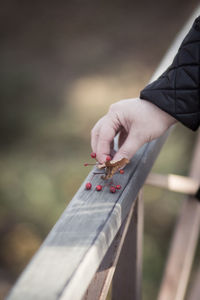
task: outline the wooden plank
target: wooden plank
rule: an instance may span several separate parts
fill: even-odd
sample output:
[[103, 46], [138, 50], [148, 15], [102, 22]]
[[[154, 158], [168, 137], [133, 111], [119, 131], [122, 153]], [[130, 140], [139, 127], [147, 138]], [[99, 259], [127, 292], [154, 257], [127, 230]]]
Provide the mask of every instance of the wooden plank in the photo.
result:
[[198, 272], [196, 272], [194, 280], [191, 285], [188, 295], [187, 300], [198, 300], [200, 297], [200, 264], [197, 271]]
[[152, 173], [150, 173], [145, 183], [146, 184], [162, 188], [168, 189], [168, 190], [182, 193], [195, 196], [199, 188], [199, 180], [194, 179], [190, 177], [181, 176], [172, 174], [164, 175]]
[[[124, 175], [118, 174], [115, 177], [116, 182], [120, 182], [123, 188], [115, 194], [111, 194], [107, 188], [101, 192], [91, 191], [85, 191], [85, 182], [90, 181], [93, 173], [89, 174], [85, 181], [64, 212], [36, 254], [19, 279], [7, 299], [50, 299], [81, 299], [100, 264], [105, 254], [129, 211], [131, 206], [146, 178], [167, 136], [167, 133], [159, 139], [145, 145], [138, 152], [127, 167]], [[93, 183], [94, 187], [98, 184], [100, 179], [94, 178]]]
[[[143, 146], [134, 157], [126, 168], [126, 172], [124, 176], [116, 175], [116, 182], [120, 182], [123, 187], [117, 194], [110, 194], [106, 189], [100, 193], [89, 191], [85, 191], [85, 182], [91, 180], [92, 173], [90, 173], [68, 206], [45, 240], [41, 247], [22, 274], [7, 299], [19, 300], [24, 299], [29, 300], [34, 299], [49, 299], [47, 300], [62, 299], [77, 300], [81, 299], [100, 264], [103, 258], [130, 209], [134, 198], [135, 198], [144, 182], [159, 152], [169, 133], [169, 130], [164, 136]], [[172, 47], [173, 51], [165, 57], [164, 62], [157, 70], [157, 73], [162, 73], [169, 64], [178, 48], [176, 40]], [[183, 39], [185, 32], [181, 32], [178, 38]], [[93, 182], [94, 186], [100, 181], [96, 178]], [[191, 24], [189, 22], [187, 30]]]
[[112, 300], [137, 300], [141, 299], [141, 292], [142, 270], [142, 256], [143, 234], [143, 200], [141, 194], [135, 206], [135, 208], [132, 220], [131, 221], [122, 249], [116, 269], [113, 280], [112, 293]]
[[[194, 198], [188, 197], [183, 204], [178, 222], [176, 226], [166, 267], [158, 298], [160, 300], [180, 300], [184, 299], [185, 294], [193, 260], [198, 238], [199, 234], [200, 222], [200, 205], [198, 201]], [[195, 179], [200, 180], [200, 133], [199, 131], [196, 146], [191, 169], [190, 174], [191, 178]]]
[[[114, 274], [121, 250], [131, 221], [135, 214], [133, 214], [134, 210], [138, 208], [138, 207], [134, 201], [127, 217], [123, 223], [115, 238], [112, 243], [105, 256], [99, 268], [89, 286], [82, 300], [102, 300], [106, 299], [112, 279]], [[142, 202], [141, 191], [136, 201], [141, 200]]]

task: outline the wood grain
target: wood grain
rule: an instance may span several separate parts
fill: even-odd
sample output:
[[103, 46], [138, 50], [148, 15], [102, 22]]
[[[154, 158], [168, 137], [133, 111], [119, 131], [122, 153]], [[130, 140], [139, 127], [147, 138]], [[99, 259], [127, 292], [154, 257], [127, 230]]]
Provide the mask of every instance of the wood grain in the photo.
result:
[[[142, 200], [143, 202], [142, 195], [141, 191], [140, 191], [136, 201], [133, 202], [132, 206], [128, 215], [117, 234], [106, 254], [99, 268], [89, 286], [82, 300], [105, 300], [107, 296], [113, 276], [115, 272], [121, 251], [124, 246], [124, 240], [127, 239], [127, 232], [129, 229], [130, 224], [134, 222], [133, 220], [139, 213], [141, 218], [143, 213], [142, 206]], [[136, 236], [131, 233], [132, 240], [132, 244], [136, 244], [137, 240], [133, 238]], [[141, 212], [138, 211], [138, 201], [140, 201], [140, 206]], [[140, 223], [142, 221], [140, 218]]]
[[142, 259], [143, 233], [143, 201], [141, 193], [136, 203], [132, 218], [125, 239], [116, 269], [113, 280], [112, 291], [112, 300], [141, 300], [142, 266]]
[[[119, 174], [115, 176], [115, 180], [121, 184], [123, 188], [115, 194], [111, 194], [107, 188], [99, 193], [95, 191], [85, 191], [85, 182], [90, 181], [92, 173], [90, 173], [83, 184], [46, 239], [41, 247], [25, 270], [8, 297], [8, 299], [66, 299], [81, 299], [104, 256], [130, 209], [132, 204], [145, 180], [167, 136], [167, 132], [164, 136], [157, 140], [145, 145], [140, 150], [134, 157], [130, 164], [126, 167], [124, 175]], [[99, 179], [94, 178], [94, 186], [99, 183]]]
[[188, 295], [186, 299], [189, 300], [198, 300], [200, 297], [200, 265], [199, 265], [193, 281], [189, 290], [189, 291]]

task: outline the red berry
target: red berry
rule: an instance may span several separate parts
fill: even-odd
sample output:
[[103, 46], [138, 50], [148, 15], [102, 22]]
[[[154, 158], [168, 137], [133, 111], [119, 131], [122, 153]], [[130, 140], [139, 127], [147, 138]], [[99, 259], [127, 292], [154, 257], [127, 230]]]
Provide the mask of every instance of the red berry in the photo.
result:
[[88, 166], [88, 163], [84, 163], [84, 166]]
[[89, 155], [93, 158], [96, 158], [96, 153], [93, 152]]
[[121, 189], [121, 185], [116, 185], [116, 189], [120, 190]]
[[102, 185], [97, 185], [96, 188], [97, 191], [101, 191], [102, 189]]
[[86, 183], [85, 187], [88, 191], [89, 190], [92, 188], [92, 185], [89, 181], [88, 183]]
[[106, 161], [110, 161], [111, 160], [111, 156], [109, 154], [106, 158]]
[[124, 170], [122, 168], [119, 172], [120, 174], [124, 174]]
[[113, 186], [110, 187], [110, 192], [113, 193], [115, 193], [116, 192], [116, 188]]

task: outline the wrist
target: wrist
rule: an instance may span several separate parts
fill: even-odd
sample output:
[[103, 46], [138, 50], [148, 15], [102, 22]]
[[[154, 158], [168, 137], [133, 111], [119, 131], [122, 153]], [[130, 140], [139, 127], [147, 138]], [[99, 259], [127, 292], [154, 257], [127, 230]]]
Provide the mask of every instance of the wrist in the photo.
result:
[[148, 101], [149, 100], [141, 99], [145, 105], [145, 106], [150, 107], [151, 107], [151, 110], [148, 111], [150, 111], [153, 110], [156, 114], [158, 118], [159, 118], [161, 123], [167, 127], [167, 128], [178, 122], [172, 115], [162, 109], [153, 103]]

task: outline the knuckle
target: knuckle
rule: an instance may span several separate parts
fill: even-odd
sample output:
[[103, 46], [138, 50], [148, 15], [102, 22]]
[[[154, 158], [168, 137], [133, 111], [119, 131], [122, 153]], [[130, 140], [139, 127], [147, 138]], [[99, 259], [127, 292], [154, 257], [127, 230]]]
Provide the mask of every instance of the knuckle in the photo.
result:
[[95, 134], [95, 129], [93, 127], [90, 132], [91, 136], [94, 136]]
[[97, 127], [96, 129], [96, 126], [92, 128], [90, 132], [91, 136], [94, 137], [99, 135], [98, 131], [99, 132], [98, 128]]
[[105, 124], [101, 127], [100, 132], [101, 138], [102, 138], [106, 137], [108, 132], [109, 126], [109, 124], [105, 123], [107, 124]]
[[94, 130], [91, 130], [90, 133], [91, 138], [94, 138], [95, 135]]
[[116, 103], [112, 103], [114, 104], [111, 104], [109, 108], [109, 112], [116, 112], [118, 109], [118, 104]]

